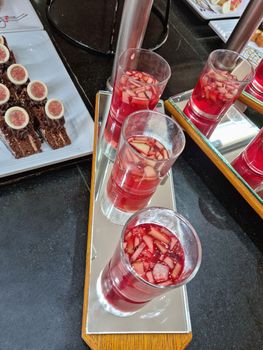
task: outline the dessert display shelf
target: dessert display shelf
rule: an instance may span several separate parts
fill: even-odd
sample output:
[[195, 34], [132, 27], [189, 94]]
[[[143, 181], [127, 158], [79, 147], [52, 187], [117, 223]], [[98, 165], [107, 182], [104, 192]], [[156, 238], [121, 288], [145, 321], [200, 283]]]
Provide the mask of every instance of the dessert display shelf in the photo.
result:
[[[103, 309], [99, 303], [96, 291], [96, 284], [100, 273], [112, 255], [119, 239], [123, 226], [114, 224], [102, 214], [101, 205], [105, 188], [113, 163], [104, 156], [102, 148], [101, 136], [109, 109], [111, 97], [110, 92], [98, 92], [96, 99], [96, 105], [94, 139], [92, 173], [88, 235], [84, 297], [82, 331], [82, 339], [93, 349], [114, 349], [118, 350], [131, 349], [149, 350], [159, 348], [164, 348], [168, 350], [178, 350], [185, 349], [192, 337], [186, 286], [180, 287], [173, 291], [152, 301], [142, 309], [132, 316], [124, 318], [114, 316]], [[149, 205], [175, 209], [174, 188], [172, 173], [171, 172], [158, 188]], [[163, 112], [163, 102], [158, 105], [161, 112]]]
[[11, 33], [5, 33], [8, 45], [13, 52], [17, 62], [25, 67], [31, 81], [40, 80], [45, 83], [48, 89], [48, 98], [62, 101], [64, 108], [65, 127], [71, 141], [71, 144], [58, 149], [52, 149], [46, 141], [41, 144], [42, 152], [18, 159], [13, 156], [4, 143], [0, 139], [0, 178], [32, 170], [81, 157], [86, 156], [92, 153], [93, 141], [93, 133], [94, 123], [77, 89], [67, 71], [49, 37], [45, 30], [34, 31]]

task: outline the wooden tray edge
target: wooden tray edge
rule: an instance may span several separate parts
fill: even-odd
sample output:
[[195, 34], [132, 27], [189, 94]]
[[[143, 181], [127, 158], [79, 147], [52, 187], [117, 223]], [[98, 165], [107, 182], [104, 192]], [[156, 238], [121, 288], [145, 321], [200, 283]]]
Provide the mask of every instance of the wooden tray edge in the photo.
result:
[[263, 106], [253, 100], [244, 94], [241, 94], [239, 98], [240, 101], [246, 105], [250, 107], [262, 115], [263, 115]]

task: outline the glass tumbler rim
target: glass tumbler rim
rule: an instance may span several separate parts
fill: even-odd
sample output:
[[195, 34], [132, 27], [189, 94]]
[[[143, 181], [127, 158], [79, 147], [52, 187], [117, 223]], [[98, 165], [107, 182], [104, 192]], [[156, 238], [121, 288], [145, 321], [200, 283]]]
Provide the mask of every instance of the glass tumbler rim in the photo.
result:
[[[123, 56], [129, 52], [135, 51], [138, 52], [144, 52], [148, 54], [150, 54], [156, 57], [168, 68], [168, 72], [167, 77], [153, 84], [147, 83], [145, 82], [144, 86], [157, 86], [162, 85], [168, 81], [170, 79], [171, 75], [171, 68], [168, 62], [162, 56], [155, 52], [148, 49], [138, 48], [129, 48], [124, 51], [121, 54], [118, 61], [118, 69], [119, 67], [122, 71], [124, 75], [125, 73], [124, 67], [121, 63], [121, 60]], [[136, 82], [137, 82], [137, 80], [130, 77], [130, 80]]]
[[[144, 208], [134, 213], [127, 221], [123, 228], [121, 234], [120, 243], [120, 253], [121, 259], [129, 271], [133, 276], [147, 285], [158, 290], [172, 290], [186, 284], [192, 280], [196, 275], [200, 267], [202, 259], [202, 248], [200, 240], [195, 230], [189, 221], [180, 214], [174, 210], [168, 208], [162, 207], [152, 206], [150, 207]], [[166, 286], [153, 284], [148, 281], [144, 279], [138, 274], [135, 271], [131, 266], [130, 262], [127, 258], [124, 252], [123, 244], [124, 240], [124, 235], [126, 231], [128, 225], [133, 218], [146, 211], [154, 210], [158, 210], [170, 212], [190, 228], [191, 232], [192, 232], [196, 242], [198, 254], [197, 263], [190, 276], [182, 282], [175, 285], [170, 285]]]
[[251, 62], [241, 54], [235, 51], [226, 49], [218, 49], [214, 50], [209, 54], [207, 62], [214, 71], [220, 73], [220, 70], [215, 67], [211, 60], [214, 54], [221, 52], [223, 53], [224, 52], [235, 54], [236, 54], [238, 58], [239, 56], [244, 62], [245, 60], [250, 67], [251, 70], [250, 77], [250, 78], [245, 80], [241, 80], [237, 79], [237, 82], [241, 83], [246, 84], [250, 83], [255, 75], [255, 71], [254, 67]]
[[[157, 164], [161, 164], [175, 159], [178, 158], [183, 151], [186, 143], [186, 139], [182, 128], [174, 119], [162, 113], [150, 110], [139, 110], [141, 111], [136, 111], [130, 114], [125, 120], [122, 126], [121, 131], [121, 135], [125, 144], [129, 150], [131, 150], [140, 158], [153, 161]], [[124, 134], [124, 131], [130, 119], [132, 119], [135, 115], [145, 113], [146, 111], [147, 113], [164, 117], [173, 123], [177, 127], [179, 132], [182, 139], [182, 145], [179, 151], [174, 156], [169, 158], [170, 159], [163, 159], [159, 160], [157, 159], [153, 159], [143, 155], [130, 145]]]

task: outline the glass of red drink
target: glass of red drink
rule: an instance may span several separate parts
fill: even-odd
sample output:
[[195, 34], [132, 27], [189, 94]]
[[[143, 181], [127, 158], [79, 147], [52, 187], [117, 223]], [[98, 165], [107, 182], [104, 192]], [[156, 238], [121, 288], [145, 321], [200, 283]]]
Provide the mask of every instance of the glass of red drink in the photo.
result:
[[185, 284], [189, 282], [196, 275], [201, 263], [201, 246], [200, 241], [194, 229], [191, 225], [184, 217], [170, 209], [154, 207], [150, 207], [142, 210], [134, 214], [124, 226], [119, 243], [111, 259], [102, 272], [97, 282], [97, 293], [102, 306], [108, 311], [118, 316], [130, 316], [154, 298]]
[[121, 136], [116, 157], [110, 177], [108, 181], [105, 194], [102, 200], [102, 212], [113, 222], [123, 224], [134, 212], [147, 206], [147, 205], [159, 184], [183, 150], [185, 143], [185, 136], [180, 126], [171, 118], [163, 114], [154, 111], [142, 110], [131, 114], [125, 121], [122, 128]]
[[257, 193], [261, 193], [263, 188], [263, 127], [258, 134], [249, 144], [245, 149], [238, 157], [233, 160], [231, 164], [234, 168], [244, 179]]
[[248, 85], [246, 89], [247, 92], [253, 95], [260, 100], [263, 101], [263, 59], [261, 59], [261, 60], [257, 67], [255, 71], [255, 76], [251, 83], [251, 84]]
[[184, 110], [184, 112], [191, 121], [205, 136], [209, 138], [217, 125], [230, 106], [234, 103], [248, 83], [251, 81], [254, 75], [254, 70], [252, 65], [242, 56], [234, 51], [226, 50], [214, 50], [209, 56], [208, 60], [194, 89], [191, 97]]
[[161, 56], [149, 50], [132, 48], [127, 50], [120, 56], [114, 84], [111, 104], [110, 109], [106, 123], [104, 133], [104, 139], [106, 143], [105, 153], [110, 159], [114, 160], [117, 146], [119, 141], [122, 124], [127, 116], [136, 111], [146, 109], [153, 110], [157, 104], [171, 74], [170, 66]]

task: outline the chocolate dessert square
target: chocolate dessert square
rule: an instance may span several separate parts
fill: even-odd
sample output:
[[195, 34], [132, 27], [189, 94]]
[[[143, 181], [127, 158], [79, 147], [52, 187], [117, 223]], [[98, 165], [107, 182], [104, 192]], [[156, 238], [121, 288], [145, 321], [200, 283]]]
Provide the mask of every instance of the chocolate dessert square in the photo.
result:
[[16, 158], [20, 158], [25, 157], [41, 152], [41, 143], [34, 129], [32, 124], [29, 119], [27, 112], [23, 109], [19, 107], [12, 107], [7, 110], [4, 116], [0, 114], [0, 137], [6, 146]]
[[[45, 107], [42, 106], [32, 105], [30, 110], [35, 120], [35, 125], [43, 138], [49, 145], [53, 149], [57, 149], [71, 144], [71, 141], [67, 133], [65, 126], [65, 120], [63, 114], [64, 108], [61, 102], [57, 100], [49, 100], [45, 105]], [[62, 106], [60, 113], [61, 115], [55, 116], [47, 112], [48, 108], [52, 103], [58, 103]]]

